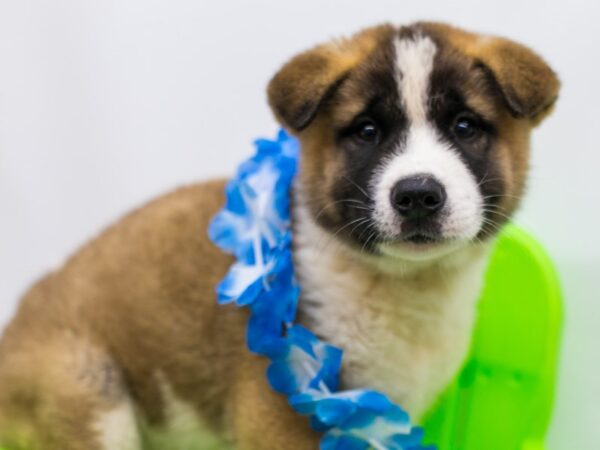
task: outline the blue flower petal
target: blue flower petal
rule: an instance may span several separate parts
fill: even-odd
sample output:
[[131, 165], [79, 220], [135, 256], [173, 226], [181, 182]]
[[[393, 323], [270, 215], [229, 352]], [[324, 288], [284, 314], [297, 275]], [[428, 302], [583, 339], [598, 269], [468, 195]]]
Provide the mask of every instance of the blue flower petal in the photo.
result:
[[326, 433], [321, 442], [320, 450], [367, 450], [370, 446], [368, 442], [354, 436], [348, 435], [337, 435], [331, 432]]
[[420, 428], [416, 427], [411, 430], [409, 434], [395, 434], [389, 437], [386, 443], [390, 446], [394, 445], [401, 449], [408, 449], [413, 448], [418, 445], [422, 440], [424, 436], [424, 431]]
[[310, 424], [312, 429], [317, 432], [323, 433], [331, 429], [331, 426], [325, 424], [318, 419], [318, 417], [313, 415], [314, 416], [310, 416]]
[[340, 429], [346, 431], [359, 429], [363, 429], [367, 428], [372, 425], [376, 419], [376, 415], [371, 411], [364, 409], [359, 409], [348, 419], [344, 423], [340, 425]]
[[325, 424], [332, 425], [343, 422], [355, 412], [357, 408], [353, 403], [346, 400], [333, 398], [327, 398], [317, 404], [316, 414], [319, 419], [319, 421]]
[[299, 388], [298, 381], [295, 373], [291, 369], [287, 362], [283, 360], [271, 363], [267, 370], [267, 377], [270, 384], [275, 391], [288, 395], [296, 393]]
[[382, 413], [389, 411], [392, 406], [392, 404], [388, 398], [384, 395], [378, 392], [372, 391], [364, 391], [357, 399], [358, 405], [369, 410]]

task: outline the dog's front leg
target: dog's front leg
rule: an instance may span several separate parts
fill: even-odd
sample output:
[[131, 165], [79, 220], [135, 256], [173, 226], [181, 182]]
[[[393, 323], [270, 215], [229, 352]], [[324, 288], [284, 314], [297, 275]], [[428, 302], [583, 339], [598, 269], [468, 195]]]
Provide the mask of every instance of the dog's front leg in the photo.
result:
[[301, 416], [292, 410], [285, 397], [272, 390], [267, 381], [265, 374], [267, 363], [264, 359], [249, 354], [247, 360], [240, 368], [228, 407], [236, 448], [240, 450], [314, 450], [319, 448], [319, 435], [311, 429], [306, 417]]

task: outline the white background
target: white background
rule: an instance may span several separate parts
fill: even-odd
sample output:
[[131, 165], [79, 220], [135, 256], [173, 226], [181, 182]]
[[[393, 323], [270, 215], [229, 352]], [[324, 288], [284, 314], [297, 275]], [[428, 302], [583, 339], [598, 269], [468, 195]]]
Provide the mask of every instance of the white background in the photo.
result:
[[540, 51], [561, 76], [564, 85], [556, 113], [535, 133], [533, 169], [529, 194], [518, 221], [534, 231], [555, 258], [562, 276], [566, 301], [566, 322], [556, 414], [549, 439], [550, 450], [600, 449], [600, 291], [599, 174], [600, 159], [599, 132], [600, 11], [597, 1], [505, 0], [485, 3], [481, 0], [445, 1], [328, 1], [318, 0], [233, 2], [229, 1], [88, 0], [0, 0], [0, 326], [9, 319], [18, 297], [32, 280], [61, 262], [75, 248], [123, 212], [160, 193], [187, 182], [230, 172], [251, 149], [250, 140], [260, 135], [272, 135], [277, 129], [265, 103], [264, 86], [280, 64], [294, 53], [317, 42], [382, 21], [404, 23], [417, 19], [436, 19], [517, 39]]

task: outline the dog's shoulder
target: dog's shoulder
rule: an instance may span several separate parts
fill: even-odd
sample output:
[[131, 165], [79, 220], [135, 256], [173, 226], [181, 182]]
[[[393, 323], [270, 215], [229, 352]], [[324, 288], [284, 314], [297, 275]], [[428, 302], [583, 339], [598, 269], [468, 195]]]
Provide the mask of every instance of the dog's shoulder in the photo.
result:
[[152, 309], [153, 302], [188, 295], [202, 295], [214, 300], [210, 294], [231, 263], [230, 258], [209, 241], [207, 230], [211, 219], [224, 202], [225, 180], [215, 180], [186, 186], [161, 196], [134, 210], [101, 232], [67, 259], [64, 264], [45, 275], [25, 293], [15, 317], [5, 332], [5, 342], [13, 330], [39, 328], [48, 331], [47, 326], [61, 328], [68, 324], [69, 328], [81, 329], [87, 325], [82, 318], [88, 318], [97, 323], [100, 315], [128, 317], [121, 310], [138, 302]]

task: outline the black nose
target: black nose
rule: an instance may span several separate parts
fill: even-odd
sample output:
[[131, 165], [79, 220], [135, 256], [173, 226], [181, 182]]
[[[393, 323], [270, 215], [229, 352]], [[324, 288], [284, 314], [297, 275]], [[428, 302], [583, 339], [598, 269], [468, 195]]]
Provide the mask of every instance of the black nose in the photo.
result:
[[394, 208], [403, 216], [408, 219], [421, 219], [432, 215], [438, 211], [444, 206], [446, 199], [446, 193], [444, 187], [432, 177], [423, 175], [403, 179], [396, 184], [391, 192], [391, 202]]

